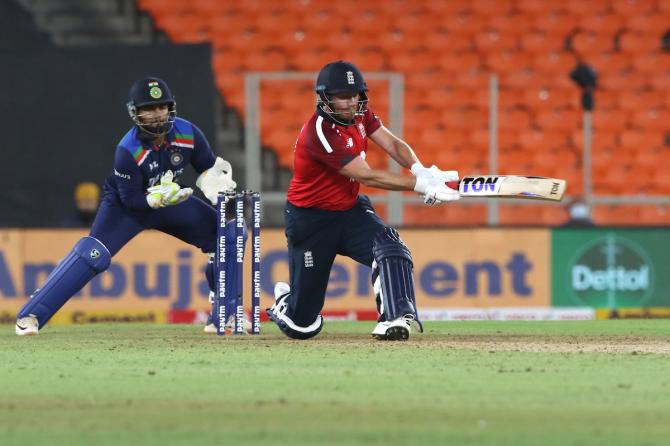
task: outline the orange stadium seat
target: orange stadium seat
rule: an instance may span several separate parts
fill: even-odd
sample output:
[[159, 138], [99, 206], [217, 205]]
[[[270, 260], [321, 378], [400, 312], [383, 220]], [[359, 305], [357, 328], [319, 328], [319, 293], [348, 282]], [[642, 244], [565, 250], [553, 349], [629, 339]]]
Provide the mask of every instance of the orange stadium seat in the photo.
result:
[[498, 111], [498, 125], [500, 130], [505, 131], [511, 131], [517, 133], [529, 129], [531, 126], [531, 119], [528, 111], [521, 109], [513, 109], [505, 110], [503, 109]]
[[482, 58], [479, 53], [472, 51], [461, 51], [457, 52], [446, 52], [438, 55], [433, 53], [433, 56], [437, 63], [440, 70], [445, 74], [455, 75], [464, 71], [473, 70], [477, 70], [482, 68]]
[[623, 90], [629, 87], [636, 77], [631, 69], [618, 70], [620, 71], [602, 73], [598, 79], [598, 88], [603, 88], [609, 90]]
[[582, 123], [582, 119], [581, 112], [577, 112], [576, 110], [558, 109], [553, 109], [551, 110], [539, 110], [535, 117], [535, 124], [540, 128], [544, 130], [565, 131], [574, 131], [581, 127]]
[[611, 72], [615, 72], [627, 70], [631, 68], [631, 58], [629, 55], [612, 51], [597, 51], [593, 53], [585, 53], [583, 56], [583, 60], [594, 67], [599, 73], [604, 73], [604, 75], [610, 74]]
[[494, 52], [485, 55], [484, 62], [485, 60], [484, 66], [493, 72], [503, 72], [532, 66], [532, 60], [529, 54], [520, 51], [508, 50], [502, 50], [504, 51]]
[[471, 12], [460, 13], [446, 14], [442, 16], [441, 26], [449, 32], [457, 34], [471, 34], [473, 35], [485, 29], [485, 18]]
[[557, 226], [563, 224], [567, 221], [568, 217], [567, 211], [564, 206], [553, 204], [528, 204], [524, 205], [520, 204], [504, 204], [499, 207], [499, 221], [501, 225], [510, 226]]
[[654, 75], [649, 78], [649, 86], [655, 90], [666, 91], [670, 91], [670, 71], [665, 73], [661, 73]]
[[668, 226], [670, 223], [670, 206], [666, 205], [641, 205], [640, 208], [640, 213], [641, 221], [648, 225], [657, 225]]
[[534, 70], [542, 75], [545, 73], [558, 74], [568, 77], [569, 72], [573, 70], [577, 64], [575, 56], [571, 53], [567, 51], [550, 51], [546, 52], [541, 52], [536, 54], [533, 60], [533, 66]]
[[[498, 110], [502, 111], [512, 109], [527, 109], [527, 103], [524, 96], [525, 90], [517, 88], [504, 86], [499, 88], [498, 93]], [[483, 102], [480, 107], [483, 110], [488, 110], [489, 106], [489, 100], [490, 92], [481, 92], [482, 98], [487, 102]]]
[[661, 109], [666, 108], [666, 99], [662, 92], [654, 90], [647, 89], [643, 90], [625, 90], [620, 93], [618, 105], [621, 109], [631, 111], [642, 109]]
[[619, 100], [620, 95], [619, 91], [615, 90], [610, 90], [603, 88], [599, 87], [595, 95], [595, 103], [597, 108], [615, 108], [618, 106], [620, 99]]
[[592, 212], [592, 218], [595, 224], [599, 226], [616, 226], [639, 225], [640, 221], [640, 206], [632, 205], [596, 205]]
[[[617, 131], [598, 129], [593, 129], [591, 138], [592, 150], [596, 151], [595, 154], [605, 150], [610, 150], [619, 145], [619, 136]], [[572, 132], [569, 136], [571, 141], [571, 145], [581, 150], [584, 146], [584, 135], [583, 130], [580, 129]]]
[[[439, 69], [439, 60], [435, 58], [435, 54], [424, 49], [418, 49], [405, 52], [396, 52], [388, 59], [388, 68], [393, 71], [405, 72], [426, 71], [433, 71]], [[386, 61], [386, 57], [384, 57], [384, 64]]]
[[497, 16], [511, 13], [514, 9], [514, 0], [472, 0], [471, 3], [472, 8], [475, 13], [481, 16]]
[[609, 12], [609, 2], [605, 1], [594, 1], [572, 0], [567, 0], [560, 2], [565, 11], [576, 16], [601, 14]]
[[506, 51], [513, 51], [519, 48], [519, 37], [513, 33], [508, 33], [491, 30], [485, 30], [477, 33], [474, 37], [475, 46], [477, 50], [483, 53]]
[[521, 13], [532, 14], [536, 15], [543, 12], [552, 7], [551, 2], [544, 0], [517, 0], [515, 5], [515, 9]]
[[582, 31], [588, 34], [593, 33], [600, 35], [608, 35], [613, 37], [615, 33], [626, 27], [626, 17], [620, 14], [616, 14], [609, 12], [600, 12], [598, 13], [579, 16], [579, 26]]
[[[468, 109], [442, 109], [440, 112], [440, 122], [448, 128], [453, 128], [466, 131], [486, 128], [489, 117], [479, 111], [480, 110], [467, 108]], [[432, 112], [429, 116], [434, 122], [435, 116]]]
[[548, 51], [560, 51], [565, 50], [566, 46], [567, 35], [561, 31], [556, 31], [552, 33], [549, 33], [543, 30], [529, 29], [520, 36], [520, 47], [524, 50], [533, 53], [538, 53]]
[[652, 130], [667, 131], [670, 120], [670, 110], [665, 109], [661, 110], [651, 109], [644, 109], [633, 112], [632, 122], [632, 126], [639, 129]]
[[661, 35], [643, 32], [624, 32], [619, 38], [619, 47], [621, 51], [628, 53], [632, 55], [651, 52], [661, 49]]
[[668, 30], [668, 15], [656, 12], [651, 13], [628, 15], [626, 17], [626, 28], [632, 32], [649, 33], [655, 34], [660, 36]]
[[423, 42], [426, 47], [434, 49], [438, 56], [438, 62], [441, 61], [443, 53], [461, 52], [464, 54], [471, 54], [465, 52], [471, 50], [473, 46], [473, 42], [474, 34], [469, 32], [451, 32], [441, 28], [433, 28], [426, 30], [423, 36], [424, 38]]
[[585, 54], [599, 53], [611, 51], [614, 49], [614, 32], [600, 31], [601, 32], [581, 31], [573, 35], [571, 39], [571, 44], [572, 48], [577, 54], [583, 58]]
[[536, 16], [533, 22], [533, 27], [538, 30], [541, 30], [548, 33], [553, 33], [557, 32], [564, 33], [566, 36], [578, 27], [578, 22], [574, 16], [563, 11], [550, 11], [544, 11]]
[[629, 113], [625, 110], [597, 108], [592, 112], [592, 124], [594, 129], [601, 130], [606, 130], [614, 131], [627, 128], [629, 124]]
[[542, 151], [546, 151], [553, 150], [557, 148], [565, 146], [569, 140], [566, 134], [562, 132], [541, 131], [528, 129], [519, 133], [519, 143], [521, 147], [525, 152]]
[[[611, 6], [614, 12], [624, 15], [647, 13], [654, 12], [657, 2], [654, 0], [611, 0]], [[661, 1], [657, 3], [663, 3], [663, 1]]]
[[502, 34], [512, 34], [520, 37], [524, 35], [526, 31], [532, 24], [534, 17], [533, 15], [516, 12], [516, 13], [503, 14], [493, 15], [488, 17], [485, 23], [485, 29], [491, 31], [495, 31]]
[[460, 203], [447, 206], [428, 207], [422, 204], [406, 204], [404, 207], [404, 224], [411, 226], [464, 226], [469, 227], [473, 226], [486, 225], [487, 219], [487, 210], [485, 204], [462, 204]]
[[[520, 146], [519, 130], [513, 130], [499, 129], [496, 135], [497, 144], [502, 155], [505, 155], [509, 150], [514, 151]], [[490, 137], [489, 129], [483, 128], [473, 131], [471, 134], [471, 138], [472, 144], [476, 147], [485, 147], [488, 154], [488, 149]]]
[[541, 109], [566, 108], [578, 108], [580, 101], [580, 95], [577, 89], [566, 89], [556, 88], [552, 89], [545, 87], [530, 87], [520, 91], [520, 95], [522, 96], [525, 103], [530, 107]]
[[635, 151], [644, 152], [660, 150], [665, 144], [665, 134], [661, 131], [624, 130], [620, 134], [621, 145]]
[[[670, 54], [658, 51], [657, 52], [638, 54], [633, 54], [631, 58], [632, 60], [632, 66], [637, 73], [647, 75], [659, 72], [670, 72]], [[670, 22], [667, 29], [670, 31]]]

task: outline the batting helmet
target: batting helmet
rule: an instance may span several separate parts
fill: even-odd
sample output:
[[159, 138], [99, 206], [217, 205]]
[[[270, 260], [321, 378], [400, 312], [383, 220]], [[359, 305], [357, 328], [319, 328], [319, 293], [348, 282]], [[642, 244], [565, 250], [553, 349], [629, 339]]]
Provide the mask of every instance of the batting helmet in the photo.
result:
[[359, 95], [358, 104], [355, 115], [359, 116], [364, 114], [367, 110], [368, 99], [367, 94], [368, 89], [361, 72], [356, 66], [349, 62], [340, 60], [328, 64], [321, 69], [317, 77], [315, 88], [318, 97], [317, 102], [317, 106], [331, 117], [337, 123], [343, 125], [349, 125], [353, 124], [353, 120], [345, 120], [338, 116], [331, 104], [331, 95], [342, 93], [350, 93]]

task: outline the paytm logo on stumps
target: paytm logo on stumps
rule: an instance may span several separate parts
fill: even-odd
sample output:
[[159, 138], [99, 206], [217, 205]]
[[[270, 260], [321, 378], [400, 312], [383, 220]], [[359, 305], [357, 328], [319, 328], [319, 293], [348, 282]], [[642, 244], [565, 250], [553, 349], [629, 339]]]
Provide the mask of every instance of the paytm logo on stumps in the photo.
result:
[[577, 254], [570, 264], [570, 280], [573, 297], [578, 303], [596, 307], [636, 307], [641, 305], [652, 295], [654, 282], [654, 271], [652, 262], [643, 248], [630, 240], [618, 237], [611, 233], [603, 238], [598, 239], [583, 247]]

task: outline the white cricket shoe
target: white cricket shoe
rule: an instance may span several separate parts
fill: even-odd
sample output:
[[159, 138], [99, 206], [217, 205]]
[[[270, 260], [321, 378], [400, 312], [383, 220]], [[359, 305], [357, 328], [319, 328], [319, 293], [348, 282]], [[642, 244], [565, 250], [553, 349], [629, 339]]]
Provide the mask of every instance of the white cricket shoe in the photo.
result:
[[274, 289], [274, 293], [275, 303], [267, 310], [270, 317], [271, 315], [271, 319], [275, 316], [281, 317], [287, 310], [287, 306], [286, 299], [290, 293], [290, 287], [288, 283], [284, 282], [276, 282]]
[[400, 340], [408, 340], [411, 332], [411, 327], [408, 319], [404, 317], [400, 317], [390, 321], [379, 322], [372, 332], [373, 337], [379, 340], [389, 340], [393, 341]]
[[284, 295], [290, 293], [290, 287], [288, 283], [284, 282], [277, 282], [275, 285], [274, 289], [274, 293], [275, 301], [277, 300]]
[[217, 334], [217, 329], [214, 323], [210, 323], [206, 324], [203, 330], [204, 333], [209, 334]]
[[39, 324], [37, 318], [33, 315], [28, 315], [28, 316], [17, 319], [15, 330], [16, 334], [20, 336], [33, 335], [37, 335], [39, 332]]

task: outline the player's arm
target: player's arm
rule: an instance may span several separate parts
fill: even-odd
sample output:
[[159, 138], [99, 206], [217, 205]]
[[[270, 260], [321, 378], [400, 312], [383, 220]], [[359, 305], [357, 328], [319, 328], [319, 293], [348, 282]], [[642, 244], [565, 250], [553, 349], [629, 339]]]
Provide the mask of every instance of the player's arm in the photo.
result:
[[372, 169], [362, 157], [357, 156], [338, 171], [339, 173], [356, 181], [364, 185], [387, 190], [402, 191], [413, 191], [416, 184], [416, 178], [383, 170]]
[[146, 192], [143, 188], [143, 178], [140, 170], [129, 151], [119, 147], [116, 152], [114, 166], [114, 172], [121, 202], [127, 208], [143, 210], [150, 209], [146, 199]]
[[369, 136], [369, 138], [382, 148], [392, 158], [401, 166], [409, 169], [414, 163], [421, 163], [412, 148], [407, 143], [393, 134], [392, 132], [382, 125]]
[[197, 126], [192, 125], [194, 136], [194, 151], [191, 159], [191, 163], [198, 174], [199, 174], [212, 167], [215, 163], [216, 157], [207, 139], [202, 131]]

